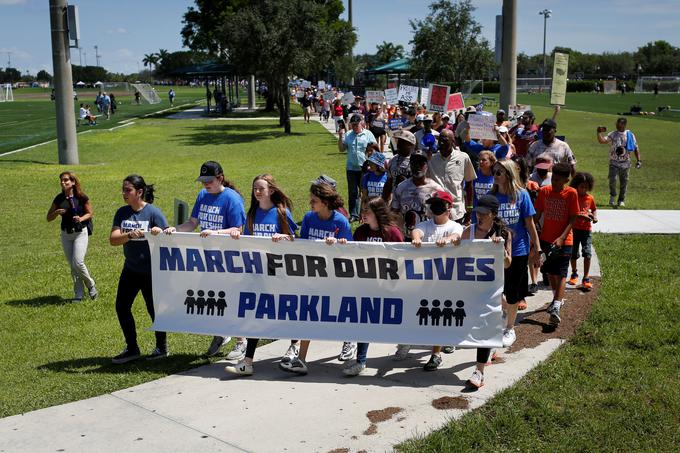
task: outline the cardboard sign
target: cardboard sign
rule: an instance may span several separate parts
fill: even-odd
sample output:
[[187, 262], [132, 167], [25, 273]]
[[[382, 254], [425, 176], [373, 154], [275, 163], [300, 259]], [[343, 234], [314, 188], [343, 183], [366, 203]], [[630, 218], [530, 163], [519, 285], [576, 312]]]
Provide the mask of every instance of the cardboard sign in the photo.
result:
[[567, 85], [568, 63], [569, 55], [567, 54], [556, 52], [554, 56], [553, 72], [550, 103], [553, 105], [564, 105], [565, 101]]
[[421, 105], [425, 105], [426, 109], [429, 110], [427, 102], [428, 102], [429, 93], [429, 89], [427, 88], [421, 88], [420, 91], [420, 95], [419, 102]]
[[448, 102], [446, 112], [456, 112], [460, 110], [464, 110], [465, 106], [463, 97], [462, 93], [458, 92], [456, 93], [450, 94], [448, 98]]
[[366, 93], [366, 100], [368, 104], [375, 103], [382, 104], [385, 100], [385, 95], [383, 91], [379, 90], [375, 91], [367, 90]]
[[409, 104], [414, 103], [418, 101], [418, 97], [419, 87], [413, 86], [404, 85], [400, 85], [398, 95], [398, 101], [402, 101]]
[[495, 116], [490, 115], [472, 114], [474, 115], [469, 115], [468, 122], [470, 126], [470, 137], [473, 139], [487, 139], [496, 140], [497, 138], [496, 133], [494, 128], [495, 124]]
[[345, 93], [342, 97], [342, 101], [341, 101], [343, 105], [350, 105], [354, 103], [355, 99], [355, 95], [350, 91], [351, 92]]
[[325, 81], [321, 80], [319, 80], [317, 86], [318, 89], [321, 90], [322, 90], [326, 88], [326, 84]]
[[311, 86], [311, 82], [306, 80], [302, 81], [301, 87], [304, 89], [310, 88]]
[[398, 103], [398, 90], [395, 86], [394, 88], [389, 88], [384, 91], [386, 103], [390, 105], [394, 105]]
[[450, 87], [445, 85], [430, 84], [429, 89], [429, 94], [427, 102], [428, 108], [429, 111], [443, 113], [447, 112], [448, 104], [448, 99], [450, 91]]
[[332, 91], [327, 92], [323, 93], [323, 99], [326, 101], [334, 101], [336, 97], [336, 93]]
[[531, 105], [518, 104], [514, 105], [509, 105], [507, 111], [507, 119], [511, 120], [515, 119], [522, 115], [526, 111], [531, 110]]
[[401, 128], [403, 123], [402, 122], [401, 118], [393, 118], [388, 121], [388, 127], [393, 131], [397, 130]]

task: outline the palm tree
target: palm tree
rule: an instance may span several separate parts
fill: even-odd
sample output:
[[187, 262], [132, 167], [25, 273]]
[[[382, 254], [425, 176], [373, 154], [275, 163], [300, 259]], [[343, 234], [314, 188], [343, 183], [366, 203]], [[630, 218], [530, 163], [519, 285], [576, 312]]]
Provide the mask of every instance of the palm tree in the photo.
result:
[[379, 65], [385, 64], [390, 62], [396, 59], [404, 58], [404, 48], [401, 44], [395, 45], [390, 42], [383, 41], [382, 43], [376, 46], [377, 50], [376, 56]]
[[152, 53], [150, 54], [145, 54], [143, 59], [142, 61], [144, 65], [144, 66], [148, 66], [150, 70], [153, 70], [153, 67], [157, 66], [158, 62], [159, 62], [159, 58], [157, 54]]
[[160, 63], [171, 53], [166, 49], [159, 49], [159, 52], [156, 54], [159, 60], [158, 62]]

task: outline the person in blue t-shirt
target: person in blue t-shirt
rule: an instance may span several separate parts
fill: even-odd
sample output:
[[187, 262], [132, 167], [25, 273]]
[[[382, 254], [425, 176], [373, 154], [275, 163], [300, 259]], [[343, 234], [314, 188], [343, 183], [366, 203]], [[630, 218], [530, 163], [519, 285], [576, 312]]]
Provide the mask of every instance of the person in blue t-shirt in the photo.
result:
[[[492, 169], [497, 160], [493, 152], [486, 150], [479, 153], [479, 167], [476, 171], [477, 178], [473, 182], [473, 210], [477, 205], [479, 198], [480, 198], [490, 192], [493, 186], [494, 180]], [[476, 223], [476, 216], [472, 214], [471, 219], [471, 223]]]
[[[214, 161], [206, 161], [201, 167], [199, 176], [196, 181], [200, 181], [204, 188], [199, 192], [189, 220], [176, 227], [170, 227], [165, 230], [166, 235], [176, 232], [192, 232], [199, 226], [201, 237], [206, 237], [212, 234], [229, 234], [237, 230], [241, 232], [245, 223], [245, 212], [243, 199], [231, 181], [226, 179], [221, 165]], [[245, 338], [238, 338], [233, 350], [226, 357], [230, 360], [241, 360], [245, 354]], [[219, 336], [214, 336], [213, 340], [206, 355], [211, 356], [216, 355], [222, 346], [232, 338]]]
[[363, 208], [370, 199], [382, 196], [384, 186], [388, 177], [385, 166], [385, 154], [375, 151], [367, 158], [368, 166], [368, 171], [362, 176], [361, 183], [361, 191], [362, 211], [363, 213]]
[[[155, 316], [153, 302], [151, 262], [149, 245], [144, 235], [146, 231], [154, 235], [161, 233], [168, 225], [161, 210], [152, 205], [154, 198], [154, 190], [152, 185], [147, 185], [141, 176], [132, 174], [123, 180], [122, 193], [126, 206], [119, 208], [114, 217], [109, 243], [114, 246], [123, 245], [125, 261], [119, 280], [115, 306], [118, 319], [126, 341], [126, 347], [123, 352], [112, 359], [113, 364], [121, 364], [140, 358], [140, 351], [137, 341], [135, 323], [132, 313], [132, 305], [140, 289], [145, 301], [147, 310], [153, 322]], [[166, 337], [166, 333], [155, 331], [156, 347], [148, 357], [149, 360], [167, 357], [168, 353]]]
[[510, 347], [516, 340], [514, 325], [519, 303], [524, 301], [528, 287], [528, 264], [531, 259], [533, 265], [538, 260], [539, 239], [533, 218], [536, 212], [526, 189], [522, 188], [519, 177], [517, 164], [511, 160], [500, 160], [493, 166], [494, 185], [490, 193], [496, 197], [499, 203], [498, 216], [503, 219], [512, 233], [512, 264], [505, 270], [504, 303], [507, 314], [507, 323], [503, 335], [503, 346]]
[[[338, 211], [344, 204], [343, 200], [334, 187], [325, 182], [324, 175], [313, 182], [310, 188], [310, 211], [305, 214], [300, 228], [300, 238], [311, 240], [323, 240], [329, 245], [335, 244], [338, 239], [352, 240], [352, 232], [348, 219]], [[288, 352], [278, 365], [282, 370], [300, 374], [307, 374], [308, 370], [305, 362], [310, 340], [302, 340], [297, 356], [290, 356]], [[343, 351], [347, 349], [346, 342], [343, 346]], [[353, 350], [356, 351], [356, 344]]]
[[[254, 236], [271, 237], [274, 242], [285, 240], [293, 240], [297, 226], [291, 215], [292, 204], [290, 200], [277, 185], [272, 175], [263, 174], [255, 177], [252, 184], [251, 204], [246, 219], [245, 234]], [[253, 375], [253, 359], [259, 338], [247, 338], [245, 357], [235, 365], [226, 366], [225, 371], [239, 375]], [[234, 229], [231, 234], [232, 238], [236, 239], [240, 238], [240, 230]], [[291, 348], [297, 349], [297, 342], [293, 342]]]
[[498, 160], [504, 159], [508, 156], [510, 149], [509, 142], [508, 144], [507, 128], [504, 127], [505, 132], [501, 134], [499, 126], [494, 126], [497, 139], [495, 140], [485, 139], [478, 141], [471, 140], [470, 135], [470, 127], [468, 123], [464, 136], [463, 148], [470, 157], [476, 169], [478, 166], [478, 156], [481, 151], [486, 150], [493, 152]]

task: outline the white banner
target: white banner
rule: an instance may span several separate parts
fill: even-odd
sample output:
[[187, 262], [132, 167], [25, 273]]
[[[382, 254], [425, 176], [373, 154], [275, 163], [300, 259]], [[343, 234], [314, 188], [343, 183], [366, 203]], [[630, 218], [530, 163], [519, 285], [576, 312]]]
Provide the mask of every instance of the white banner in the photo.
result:
[[398, 92], [397, 88], [389, 88], [385, 90], [384, 91], [386, 99], [386, 103], [390, 105], [396, 105], [398, 102]]
[[458, 247], [448, 246], [440, 248], [428, 243], [418, 249], [407, 243], [353, 243], [329, 246], [322, 242], [302, 240], [274, 243], [268, 238], [243, 237], [239, 240], [214, 235], [204, 238], [194, 233], [179, 233], [171, 235], [147, 236], [151, 251], [155, 316], [154, 330], [263, 338], [291, 338], [433, 345], [455, 345], [475, 347], [500, 347], [502, 343], [501, 296], [503, 289], [503, 246], [489, 241], [465, 241]]
[[497, 140], [496, 132], [494, 128], [496, 119], [493, 115], [473, 114], [468, 116], [468, 122], [470, 126], [470, 137], [473, 139], [484, 139]]
[[417, 103], [418, 97], [419, 87], [415, 86], [401, 85], [400, 84], [398, 94], [398, 101], [403, 101], [407, 103]]
[[354, 103], [355, 99], [355, 95], [350, 91], [350, 92], [344, 94], [341, 101], [343, 105], [350, 105]]
[[366, 100], [368, 104], [375, 103], [382, 104], [385, 100], [385, 96], [383, 91], [381, 90], [367, 90], [366, 93]]

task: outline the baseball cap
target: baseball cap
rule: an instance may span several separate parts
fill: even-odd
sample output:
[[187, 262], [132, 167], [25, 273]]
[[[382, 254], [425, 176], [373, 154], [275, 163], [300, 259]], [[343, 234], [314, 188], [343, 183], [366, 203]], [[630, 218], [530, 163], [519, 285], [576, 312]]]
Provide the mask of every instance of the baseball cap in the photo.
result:
[[423, 114], [423, 121], [425, 122], [429, 122], [427, 121], [431, 122], [433, 121], [432, 117], [429, 115], [425, 114], [424, 116]]
[[407, 130], [401, 129], [394, 132], [393, 137], [404, 140], [410, 143], [415, 145], [416, 143], [416, 139], [414, 134]]
[[473, 106], [469, 106], [465, 109], [465, 113], [476, 113], [477, 111], [475, 107]]
[[548, 119], [544, 120], [540, 127], [542, 129], [546, 127], [551, 128], [557, 129], [557, 125], [555, 121], [551, 119]]
[[499, 202], [497, 198], [492, 195], [488, 194], [481, 196], [478, 200], [477, 205], [474, 211], [484, 214], [491, 212], [498, 213], [499, 206]]
[[426, 155], [419, 152], [417, 152], [410, 155], [410, 163], [411, 165], [416, 164], [421, 164], [419, 165], [426, 164], [428, 161], [427, 157]]
[[219, 163], [212, 161], [206, 161], [201, 167], [199, 176], [195, 181], [206, 182], [210, 182], [213, 178], [223, 174], [223, 170]]
[[501, 113], [505, 114], [506, 113], [505, 110], [501, 109], [498, 109], [496, 113], [497, 114], [501, 114]]
[[498, 130], [500, 134], [501, 133], [506, 133], [508, 132], [508, 128], [505, 126], [500, 126]]
[[523, 118], [524, 117], [531, 118], [535, 118], [535, 117], [534, 113], [530, 110], [527, 110], [522, 113]]
[[548, 154], [544, 153], [536, 157], [535, 163], [534, 167], [538, 169], [543, 169], [548, 170], [552, 168], [553, 162], [552, 158]]
[[350, 118], [350, 124], [357, 123], [359, 123], [364, 120], [363, 119], [362, 115], [358, 114], [353, 114]]
[[450, 119], [450, 115], [448, 113], [444, 113], [441, 117], [443, 119]]
[[385, 160], [385, 156], [383, 153], [379, 152], [373, 152], [370, 157], [367, 158], [367, 161], [374, 164], [375, 165], [380, 168], [384, 168]]
[[429, 204], [436, 200], [441, 200], [451, 204], [453, 204], [454, 201], [452, 196], [448, 192], [439, 190], [433, 193], [430, 198], [426, 200], [426, 203]]
[[332, 178], [326, 175], [322, 174], [316, 179], [312, 181], [311, 182], [316, 185], [325, 184], [331, 186], [332, 188], [336, 188], [337, 184], [337, 182]]
[[418, 122], [420, 121], [424, 121], [426, 117], [426, 115], [422, 114], [418, 114], [416, 117], [416, 121]]

